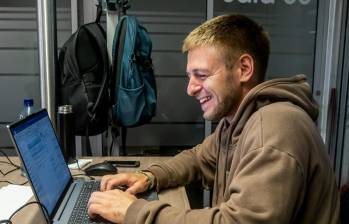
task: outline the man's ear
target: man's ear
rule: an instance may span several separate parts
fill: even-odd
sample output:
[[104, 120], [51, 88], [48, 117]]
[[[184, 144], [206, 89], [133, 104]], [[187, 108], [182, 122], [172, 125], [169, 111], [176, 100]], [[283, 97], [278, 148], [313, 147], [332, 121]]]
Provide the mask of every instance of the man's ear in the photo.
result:
[[238, 61], [239, 63], [240, 75], [239, 79], [241, 84], [244, 84], [253, 82], [254, 66], [254, 61], [253, 57], [249, 54], [243, 54], [239, 57]]

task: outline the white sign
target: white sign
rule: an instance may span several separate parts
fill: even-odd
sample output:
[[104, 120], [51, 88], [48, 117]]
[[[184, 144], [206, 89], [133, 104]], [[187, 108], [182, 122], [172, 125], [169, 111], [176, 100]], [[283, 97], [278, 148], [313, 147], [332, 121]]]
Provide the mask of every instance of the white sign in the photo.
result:
[[[258, 4], [256, 3], [265, 4], [275, 4], [275, 1], [277, 0], [235, 0], [236, 1], [243, 4], [246, 3], [253, 3]], [[278, 0], [279, 1], [283, 1], [287, 4], [290, 5], [294, 4], [299, 3], [302, 5], [307, 5], [312, 1], [310, 0]], [[234, 0], [224, 0], [224, 2], [229, 3], [233, 2]]]

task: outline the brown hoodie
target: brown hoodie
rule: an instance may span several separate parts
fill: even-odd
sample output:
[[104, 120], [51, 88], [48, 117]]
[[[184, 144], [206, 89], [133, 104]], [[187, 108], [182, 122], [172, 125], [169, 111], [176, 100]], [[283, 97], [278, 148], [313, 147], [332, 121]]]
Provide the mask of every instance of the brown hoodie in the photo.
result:
[[339, 223], [339, 195], [329, 160], [322, 140], [314, 123], [318, 113], [318, 108], [311, 95], [311, 91], [304, 75], [298, 75], [291, 78], [284, 78], [267, 81], [257, 86], [248, 93], [240, 105], [231, 123], [224, 119], [220, 122], [214, 133], [193, 149], [184, 151], [166, 162], [148, 168], [157, 178], [157, 190], [169, 187], [186, 184], [192, 181], [202, 180], [203, 184], [212, 190], [213, 195], [211, 208], [188, 210], [180, 210], [160, 201], [148, 202], [140, 199], [135, 201], [128, 209], [125, 220], [126, 224], [141, 224], [146, 223], [173, 224], [182, 223], [195, 224], [227, 223], [231, 224], [238, 223], [246, 224], [250, 223], [285, 224], [289, 223], [320, 224], [332, 224]]

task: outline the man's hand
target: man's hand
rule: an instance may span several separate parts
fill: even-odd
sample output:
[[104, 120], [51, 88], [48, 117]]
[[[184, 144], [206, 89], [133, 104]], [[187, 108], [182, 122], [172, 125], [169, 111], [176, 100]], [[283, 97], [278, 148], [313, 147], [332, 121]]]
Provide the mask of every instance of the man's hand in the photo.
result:
[[137, 199], [135, 196], [123, 191], [115, 189], [116, 190], [112, 190], [103, 192], [94, 192], [92, 193], [88, 203], [88, 214], [92, 219], [97, 217], [98, 215], [110, 221], [117, 223], [122, 223], [125, 217], [127, 210], [132, 203]]
[[[141, 173], [123, 173], [119, 174], [102, 176], [100, 191], [106, 191], [111, 190], [118, 186], [125, 185], [129, 188], [125, 191], [131, 194], [135, 194], [140, 193], [145, 191], [149, 189], [149, 184], [148, 177], [145, 175]], [[149, 171], [147, 174], [152, 175]]]

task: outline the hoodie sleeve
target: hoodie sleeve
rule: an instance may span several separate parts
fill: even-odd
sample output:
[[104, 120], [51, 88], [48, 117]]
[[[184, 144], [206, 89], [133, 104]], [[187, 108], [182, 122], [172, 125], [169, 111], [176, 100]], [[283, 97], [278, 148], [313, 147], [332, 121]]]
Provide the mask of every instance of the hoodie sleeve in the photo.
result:
[[156, 178], [157, 184], [157, 191], [165, 188], [177, 186], [186, 184], [195, 181], [202, 180], [204, 186], [211, 187], [213, 186], [213, 184], [216, 166], [216, 157], [217, 151], [215, 141], [215, 134], [212, 134], [205, 139], [202, 144], [200, 144], [193, 148], [189, 150], [185, 150], [174, 157], [165, 162], [150, 166], [148, 170], [152, 172]]
[[174, 224], [194, 223], [207, 224], [236, 224], [241, 223], [258, 224], [263, 223], [270, 224], [289, 223], [293, 221], [290, 219], [295, 211], [292, 208], [295, 203], [297, 198], [303, 198], [298, 194], [304, 186], [304, 182], [295, 180], [302, 180], [303, 178], [296, 161], [288, 155], [276, 149], [270, 149], [261, 148], [252, 151], [243, 158], [235, 177], [229, 186], [230, 197], [227, 201], [222, 203], [215, 207], [202, 209], [186, 210], [179, 208], [172, 207], [167, 203], [160, 201], [156, 201], [148, 202], [142, 199], [137, 200], [132, 204], [127, 212], [124, 224], [165, 224], [169, 223]]

